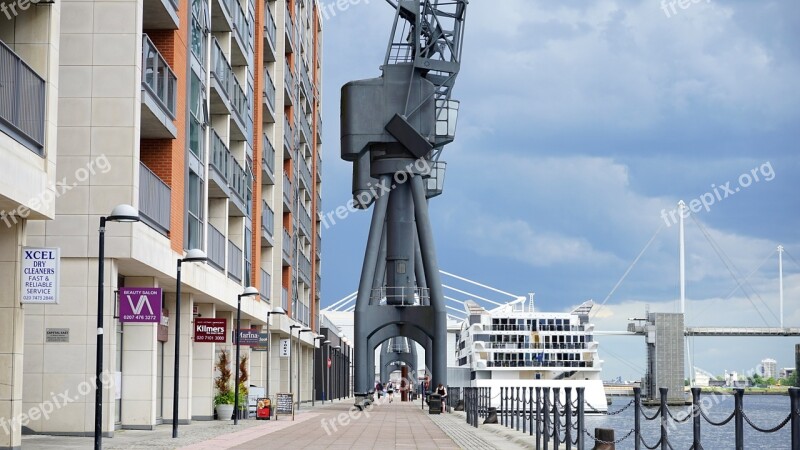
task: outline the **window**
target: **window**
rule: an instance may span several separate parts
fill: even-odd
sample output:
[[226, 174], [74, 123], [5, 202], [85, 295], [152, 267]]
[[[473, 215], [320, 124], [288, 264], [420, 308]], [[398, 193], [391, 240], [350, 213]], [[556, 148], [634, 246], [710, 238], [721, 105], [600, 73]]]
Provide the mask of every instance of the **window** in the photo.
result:
[[203, 248], [202, 241], [203, 205], [203, 183], [199, 176], [193, 172], [189, 171], [187, 200], [188, 222], [188, 226], [186, 238], [186, 245], [188, 249]]
[[252, 231], [246, 227], [244, 238], [244, 257], [245, 269], [244, 280], [248, 280], [247, 283], [252, 279]]
[[209, 20], [208, 16], [207, 3], [202, 0], [192, 0], [192, 13], [190, 35], [190, 39], [191, 51], [202, 65], [205, 65], [207, 34]]
[[202, 161], [204, 160], [203, 156], [204, 142], [204, 130], [207, 123], [205, 89], [200, 79], [192, 72], [189, 95], [189, 106], [191, 114], [189, 128], [189, 150]]

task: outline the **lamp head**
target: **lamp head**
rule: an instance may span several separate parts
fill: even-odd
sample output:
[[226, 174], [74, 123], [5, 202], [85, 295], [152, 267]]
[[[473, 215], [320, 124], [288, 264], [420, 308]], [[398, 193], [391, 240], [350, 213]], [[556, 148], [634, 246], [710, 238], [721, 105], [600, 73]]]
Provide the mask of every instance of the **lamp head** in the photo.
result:
[[249, 286], [244, 289], [243, 293], [238, 296], [243, 297], [250, 297], [259, 295], [259, 291], [255, 287]]
[[130, 205], [126, 204], [121, 204], [114, 207], [110, 215], [106, 217], [106, 221], [119, 222], [136, 222], [140, 221], [139, 213], [137, 209]]
[[300, 330], [300, 333], [306, 332], [310, 332], [313, 331], [309, 328], [304, 328]]
[[278, 306], [274, 307], [272, 311], [268, 312], [268, 315], [286, 315], [286, 311], [281, 307]]
[[196, 249], [191, 249], [187, 250], [186, 255], [182, 260], [184, 262], [204, 262], [208, 259], [207, 255], [203, 250], [194, 248]]
[[331, 341], [326, 339], [326, 340], [321, 343], [324, 345], [330, 345]]

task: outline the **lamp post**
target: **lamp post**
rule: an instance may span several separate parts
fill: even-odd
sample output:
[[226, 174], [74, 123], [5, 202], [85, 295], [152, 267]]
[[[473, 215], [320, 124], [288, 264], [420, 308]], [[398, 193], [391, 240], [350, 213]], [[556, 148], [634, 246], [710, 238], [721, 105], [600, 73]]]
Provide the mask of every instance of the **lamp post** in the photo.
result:
[[335, 396], [338, 400], [338, 374], [337, 374], [339, 366], [338, 358], [338, 354], [342, 346], [338, 345], [330, 348], [334, 351], [333, 353], [334, 355], [332, 359], [332, 365], [334, 365], [333, 372], [332, 390], [331, 395], [331, 401]]
[[[292, 339], [293, 341], [293, 331], [295, 328], [299, 329], [303, 327], [298, 324], [294, 324], [289, 327], [290, 329], [290, 341], [289, 364], [289, 389], [290, 393], [294, 394], [294, 384], [292, 380], [292, 366], [293, 368], [292, 361], [294, 353]], [[298, 335], [299, 337], [299, 332]]]
[[136, 222], [140, 221], [138, 209], [126, 204], [122, 204], [114, 207], [110, 215], [100, 217], [98, 255], [98, 299], [97, 312], [96, 365], [95, 419], [94, 442], [94, 450], [102, 450], [102, 414], [103, 386], [101, 377], [103, 365], [104, 317], [104, 260], [105, 230], [106, 222]]
[[345, 359], [344, 354], [346, 350], [347, 346], [347, 339], [344, 333], [340, 331], [338, 335], [341, 341], [341, 346], [339, 352], [339, 360], [340, 358], [338, 369], [339, 373], [338, 376], [339, 380], [338, 395], [339, 398], [344, 398], [344, 389], [345, 375], [344, 377], [345, 369]]
[[236, 343], [235, 370], [235, 389], [234, 412], [234, 425], [238, 425], [239, 405], [239, 396], [240, 398], [239, 385], [240, 371], [239, 367], [240, 353], [240, 327], [241, 305], [241, 301], [242, 297], [250, 297], [259, 295], [259, 291], [255, 287], [249, 286], [244, 289], [243, 293], [238, 295], [237, 300], [237, 309], [236, 328], [235, 339]]
[[300, 369], [301, 359], [301, 344], [302, 346], [301, 338], [301, 334], [307, 332], [313, 331], [309, 328], [304, 328], [298, 331], [298, 346], [297, 371], [298, 375], [297, 386], [297, 408], [299, 411], [301, 404], [300, 400], [301, 394], [301, 373]]
[[175, 333], [174, 370], [173, 403], [172, 432], [172, 438], [178, 438], [179, 404], [179, 376], [180, 372], [179, 367], [180, 345], [180, 331], [181, 291], [181, 268], [183, 262], [203, 262], [207, 261], [207, 256], [205, 252], [199, 249], [189, 249], [185, 257], [177, 260], [176, 293]]
[[272, 357], [271, 342], [270, 317], [272, 315], [286, 315], [286, 311], [282, 308], [277, 306], [271, 311], [267, 312], [267, 333], [268, 337], [267, 352], [267, 367], [266, 390], [266, 395], [269, 399], [270, 389], [270, 362]]
[[[316, 356], [317, 342], [320, 341], [325, 340], [325, 336], [321, 335], [317, 335], [314, 339], [313, 357], [312, 370], [311, 397], [312, 401], [312, 408], [315, 404], [316, 388], [316, 360], [317, 360]], [[320, 346], [321, 351], [322, 346]]]
[[325, 352], [322, 353], [323, 359], [323, 369], [322, 373], [323, 379], [323, 391], [322, 400], [323, 406], [326, 399], [329, 394], [330, 385], [329, 384], [329, 370], [328, 363], [330, 356], [330, 340], [326, 340], [321, 343], [322, 347], [328, 349], [327, 357]]

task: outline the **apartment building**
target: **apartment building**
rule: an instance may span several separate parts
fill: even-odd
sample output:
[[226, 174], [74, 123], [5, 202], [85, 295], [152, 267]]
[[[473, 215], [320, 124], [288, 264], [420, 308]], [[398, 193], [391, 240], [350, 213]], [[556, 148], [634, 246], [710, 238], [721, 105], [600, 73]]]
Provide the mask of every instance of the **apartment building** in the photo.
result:
[[29, 235], [32, 221], [53, 219], [55, 213], [57, 148], [58, 86], [58, 68], [59, 54], [57, 37], [61, 5], [48, 3], [20, 5], [3, 3], [0, 18], [0, 160], [2, 164], [0, 180], [0, 277], [3, 288], [0, 292], [0, 418], [7, 419], [0, 424], [0, 449], [21, 448], [20, 426], [12, 426], [9, 421], [23, 413], [23, 387], [24, 319], [28, 305], [21, 304], [22, 290], [21, 276], [23, 247], [30, 245]]
[[[28, 418], [24, 432], [91, 435], [95, 428], [94, 388], [84, 388], [95, 378], [97, 328], [103, 329], [102, 431], [107, 437], [120, 428], [149, 429], [172, 420], [176, 326], [179, 322], [179, 423], [213, 419], [215, 365], [222, 350], [232, 350], [238, 299], [241, 303], [241, 328], [260, 330], [270, 322], [272, 350], [293, 331], [293, 358], [300, 357], [301, 367], [310, 368], [318, 323], [320, 277], [321, 135], [320, 105], [322, 26], [316, 0], [65, 0], [49, 8], [58, 58], [43, 66], [61, 81], [47, 112], [59, 115], [46, 139], [58, 137], [58, 154], [18, 148], [5, 150], [27, 160], [47, 158], [40, 171], [18, 169], [15, 174], [38, 187], [47, 176], [63, 180], [71, 187], [49, 208], [27, 223], [27, 244], [60, 250], [60, 303], [24, 306], [24, 340], [11, 350], [24, 355], [23, 369], [2, 369], [5, 376], [25, 379], [19, 386], [22, 404], [11, 402], [24, 412], [67, 390], [76, 398], [44, 417]], [[311, 401], [311, 370], [297, 373], [277, 351], [257, 352], [241, 346], [249, 368], [248, 385], [266, 386], [271, 394], [299, 390], [302, 401]], [[119, 320], [122, 288], [161, 288], [163, 316], [159, 323], [132, 323]], [[99, 284], [99, 224], [118, 204], [136, 207], [141, 221], [130, 223], [109, 219], [104, 230], [103, 284]], [[224, 343], [195, 342], [194, 322], [202, 318], [224, 319], [228, 332]], [[180, 303], [176, 297], [178, 261], [195, 248], [207, 253], [208, 262], [186, 262], [181, 265]], [[238, 298], [248, 285], [257, 288], [260, 296]], [[99, 291], [103, 297], [103, 327], [97, 325]], [[12, 324], [23, 320], [9, 297]], [[0, 194], [20, 202], [19, 196], [0, 190]], [[286, 315], [267, 314], [282, 306]]]

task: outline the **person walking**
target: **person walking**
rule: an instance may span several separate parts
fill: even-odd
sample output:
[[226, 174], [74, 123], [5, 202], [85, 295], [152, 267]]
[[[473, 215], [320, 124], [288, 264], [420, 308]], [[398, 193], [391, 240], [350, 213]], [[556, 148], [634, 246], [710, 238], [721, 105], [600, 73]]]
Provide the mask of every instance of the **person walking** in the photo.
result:
[[387, 382], [387, 387], [386, 387], [389, 400], [390, 404], [393, 400], [394, 392], [394, 385], [392, 381]]
[[447, 413], [447, 409], [445, 405], [447, 405], [446, 401], [447, 397], [447, 390], [445, 386], [442, 385], [444, 384], [439, 384], [436, 390], [436, 392], [441, 398], [442, 409]]
[[375, 389], [378, 395], [379, 400], [382, 396], [384, 387], [380, 381], [379, 380], [376, 384]]

